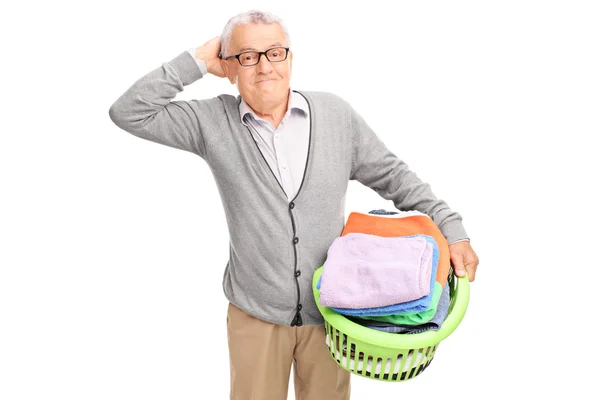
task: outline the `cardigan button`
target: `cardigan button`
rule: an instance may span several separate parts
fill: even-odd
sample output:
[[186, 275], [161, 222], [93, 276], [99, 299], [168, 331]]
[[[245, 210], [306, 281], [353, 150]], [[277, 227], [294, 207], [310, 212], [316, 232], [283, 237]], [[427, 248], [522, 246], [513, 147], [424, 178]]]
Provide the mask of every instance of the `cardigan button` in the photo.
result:
[[291, 209], [293, 209], [295, 206], [294, 202], [290, 202], [289, 207]]
[[294, 275], [295, 277], [299, 277], [301, 275], [301, 271], [297, 270], [299, 271], [295, 271]]
[[293, 240], [293, 243], [296, 244], [299, 242], [299, 238], [297, 237], [296, 236]]

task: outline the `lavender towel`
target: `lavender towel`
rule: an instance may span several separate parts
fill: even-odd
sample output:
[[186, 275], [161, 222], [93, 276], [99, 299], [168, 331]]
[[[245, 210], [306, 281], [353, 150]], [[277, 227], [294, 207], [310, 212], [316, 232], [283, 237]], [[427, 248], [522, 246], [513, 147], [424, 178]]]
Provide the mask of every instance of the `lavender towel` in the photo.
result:
[[[432, 299], [433, 289], [436, 282], [436, 276], [439, 259], [439, 248], [433, 237], [426, 235], [413, 235], [408, 237], [419, 236], [425, 238], [429, 243], [433, 244], [432, 265], [430, 284], [431, 289], [429, 294], [421, 298], [411, 301], [382, 307], [368, 308], [345, 308], [331, 307], [332, 310], [340, 314], [351, 316], [382, 316], [398, 314], [406, 312], [420, 312], [428, 309]], [[317, 290], [321, 285], [322, 275], [317, 283]]]
[[412, 301], [428, 295], [431, 290], [430, 284], [432, 268], [433, 245], [423, 237], [416, 236], [408, 237], [385, 237], [361, 233], [352, 233], [336, 238], [328, 250], [327, 258], [324, 264], [320, 292], [320, 302], [321, 306], [345, 308], [374, 308]]

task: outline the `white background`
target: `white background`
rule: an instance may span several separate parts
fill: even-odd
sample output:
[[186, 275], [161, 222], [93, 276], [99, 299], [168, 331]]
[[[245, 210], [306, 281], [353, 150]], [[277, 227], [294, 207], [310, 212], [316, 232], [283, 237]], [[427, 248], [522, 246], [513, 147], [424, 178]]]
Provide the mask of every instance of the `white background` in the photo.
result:
[[[441, 344], [432, 365], [416, 379], [402, 383], [383, 383], [353, 376], [352, 399], [467, 399], [545, 396], [590, 399], [598, 395], [592, 388], [598, 375], [597, 319], [599, 197], [598, 192], [598, 146], [591, 143], [600, 132], [600, 13], [593, 1], [429, 1], [425, 2], [243, 1], [121, 1], [94, 2], [56, 1], [3, 6], [1, 29], [2, 106], [0, 156], [0, 399], [112, 399], [227, 399], [229, 380], [225, 319], [226, 301], [220, 285], [228, 253], [227, 228], [218, 192], [205, 161], [192, 154], [136, 138], [115, 126], [108, 116], [109, 107], [135, 80], [191, 47], [197, 47], [218, 34], [230, 16], [250, 8], [270, 10], [285, 20], [291, 33], [294, 56], [292, 86], [297, 89], [331, 91], [351, 102], [391, 149], [460, 214], [481, 262], [464, 322]], [[238, 93], [226, 80], [210, 76], [187, 87], [176, 99], [208, 98], [223, 93]], [[346, 211], [392, 206], [369, 189], [351, 181]]]

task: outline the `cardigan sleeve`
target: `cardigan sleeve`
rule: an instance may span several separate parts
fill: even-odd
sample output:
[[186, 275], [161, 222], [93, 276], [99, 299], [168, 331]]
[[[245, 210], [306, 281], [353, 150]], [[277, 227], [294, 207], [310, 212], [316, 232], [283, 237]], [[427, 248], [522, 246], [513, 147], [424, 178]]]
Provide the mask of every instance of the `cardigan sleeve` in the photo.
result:
[[460, 214], [450, 209], [447, 203], [435, 196], [429, 184], [421, 180], [416, 173], [409, 169], [408, 165], [397, 157], [382, 141], [357, 112], [351, 108], [352, 144], [352, 156], [351, 179], [355, 180], [372, 189], [385, 199], [393, 201], [396, 208], [402, 211], [416, 210], [429, 216], [437, 225], [449, 244], [468, 239]]
[[180, 101], [173, 100], [177, 94], [184, 90], [184, 86], [188, 85], [202, 78], [202, 72], [194, 58], [188, 51], [184, 51], [172, 60], [151, 71], [139, 79], [112, 104], [109, 110], [109, 116], [116, 125], [127, 132], [144, 139], [175, 148], [191, 152], [205, 158], [207, 150], [206, 142], [208, 136], [219, 129], [219, 119], [224, 113], [224, 106], [220, 98], [202, 100]]

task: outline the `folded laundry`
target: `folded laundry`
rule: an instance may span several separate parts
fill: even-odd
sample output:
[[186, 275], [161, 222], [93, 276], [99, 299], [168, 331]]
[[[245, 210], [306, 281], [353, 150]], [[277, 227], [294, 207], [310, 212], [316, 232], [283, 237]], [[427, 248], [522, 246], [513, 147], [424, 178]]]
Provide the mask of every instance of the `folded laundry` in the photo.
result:
[[[332, 310], [344, 315], [359, 316], [384, 316], [408, 312], [420, 312], [428, 310], [431, 304], [436, 281], [436, 272], [438, 267], [439, 253], [437, 244], [432, 237], [424, 235], [414, 235], [424, 237], [427, 241], [433, 245], [432, 266], [430, 281], [430, 292], [426, 296], [410, 301], [386, 306], [366, 308], [353, 308], [331, 307]], [[317, 283], [317, 289], [321, 290], [322, 279], [324, 279], [322, 275]]]
[[379, 215], [356, 212], [351, 212], [348, 217], [341, 236], [351, 233], [363, 233], [386, 237], [403, 236], [422, 234], [433, 237], [439, 248], [439, 261], [437, 271], [435, 276], [437, 281], [443, 287], [446, 285], [450, 268], [450, 260], [448, 242], [434, 221], [428, 215], [416, 215], [410, 212], [404, 212], [396, 214]]
[[431, 283], [435, 281], [435, 273], [432, 278], [433, 254], [435, 242], [431, 237], [429, 241], [424, 236], [386, 237], [360, 233], [351, 233], [344, 236], [336, 238], [329, 248], [324, 266], [320, 288], [320, 304], [324, 306], [344, 308], [376, 308], [416, 300], [428, 295], [432, 291]]
[[434, 281], [433, 295], [429, 306], [426, 310], [417, 312], [403, 312], [386, 315], [376, 316], [364, 315], [360, 317], [368, 320], [372, 320], [380, 322], [387, 322], [396, 324], [419, 325], [431, 321], [435, 315], [443, 290], [440, 284]]
[[[357, 317], [347, 317], [352, 321], [363, 326], [381, 331], [390, 333], [411, 334], [420, 333], [429, 330], [439, 330], [443, 322], [446, 318], [448, 314], [450, 301], [450, 286], [446, 285], [443, 289], [436, 308], [435, 313], [432, 319], [426, 322], [417, 322], [411, 319], [411, 316], [407, 314], [401, 314], [392, 316], [387, 323], [386, 317], [367, 317], [368, 319]], [[436, 281], [436, 289], [440, 287]], [[435, 301], [435, 293], [433, 302]]]

